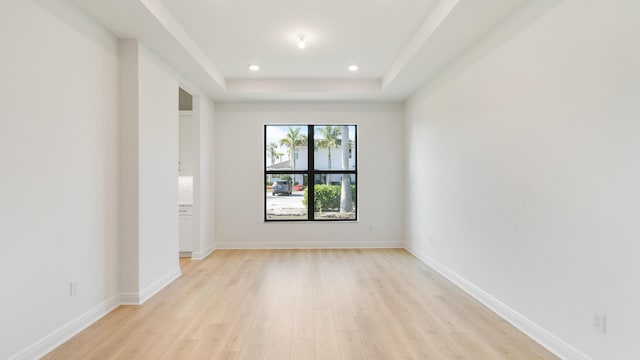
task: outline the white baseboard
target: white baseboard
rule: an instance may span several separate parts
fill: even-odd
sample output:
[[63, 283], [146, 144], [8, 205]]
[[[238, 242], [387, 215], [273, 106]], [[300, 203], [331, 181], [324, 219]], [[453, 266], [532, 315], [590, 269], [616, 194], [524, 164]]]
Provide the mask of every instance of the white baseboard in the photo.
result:
[[121, 293], [120, 296], [120, 305], [140, 305], [140, 298], [138, 293]]
[[[571, 346], [530, 320], [434, 259], [414, 249], [406, 247], [407, 251], [486, 306], [510, 323], [562, 359], [575, 360], [590, 360], [592, 359]], [[139, 293], [124, 293], [114, 296], [86, 312], [10, 359], [15, 360], [37, 359], [45, 355], [113, 310], [120, 305], [140, 305], [182, 275], [179, 266], [145, 288]], [[233, 249], [283, 249], [306, 248], [403, 248], [403, 244], [399, 242], [369, 243], [360, 242], [330, 243], [310, 243], [294, 246], [290, 243], [232, 242], [234, 243], [218, 243], [216, 248]], [[205, 257], [216, 249], [212, 248], [203, 257]]]
[[191, 258], [193, 252], [191, 251], [180, 251], [179, 253], [179, 257], [182, 258]]
[[216, 242], [216, 249], [360, 249], [383, 248], [404, 248], [404, 243], [399, 241], [369, 242], [351, 242], [348, 241], [344, 242], [267, 242]]
[[213, 252], [214, 252], [216, 248], [213, 244], [210, 248], [199, 251], [193, 252], [191, 256], [191, 260], [203, 260]]
[[417, 258], [483, 304], [524, 333], [544, 347], [562, 359], [571, 360], [592, 360], [591, 358], [555, 336], [548, 331], [516, 311], [500, 301], [477, 286], [434, 259], [414, 249], [405, 246], [405, 249]]
[[59, 346], [63, 343], [106, 315], [120, 305], [120, 296], [116, 295], [103, 302], [81, 315], [66, 324], [60, 328], [29, 347], [20, 353], [9, 359], [15, 360], [38, 359], [42, 357]]
[[40, 340], [23, 351], [9, 359], [16, 360], [39, 359], [57, 347], [121, 305], [140, 305], [142, 304], [181, 275], [180, 267], [176, 267], [168, 273], [148, 286], [139, 293], [122, 293], [114, 296], [81, 315], [54, 332]]
[[177, 266], [169, 272], [146, 287], [140, 291], [139, 296], [139, 305], [141, 305], [154, 295], [172, 282], [176, 279], [181, 276], [181, 270], [179, 266]]

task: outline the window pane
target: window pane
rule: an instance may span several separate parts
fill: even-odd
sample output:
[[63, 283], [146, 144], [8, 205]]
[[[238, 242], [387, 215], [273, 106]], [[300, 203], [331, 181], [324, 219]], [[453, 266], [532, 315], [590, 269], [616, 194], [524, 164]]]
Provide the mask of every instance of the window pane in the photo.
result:
[[283, 173], [281, 174], [270, 174], [266, 175], [266, 216], [267, 220], [307, 220], [308, 217], [306, 197], [304, 196], [307, 183], [307, 174], [291, 174]]
[[347, 219], [356, 220], [357, 193], [356, 174], [316, 174], [314, 180], [314, 216], [316, 220], [324, 220]]
[[[314, 152], [314, 168], [318, 170], [355, 170], [356, 162], [355, 152], [356, 126], [328, 125], [323, 126], [314, 126], [314, 139], [315, 143]], [[342, 144], [343, 138], [349, 138], [348, 143]]]
[[266, 126], [266, 137], [265, 152], [266, 166], [267, 170], [285, 170], [307, 170], [308, 166], [307, 150], [308, 128], [306, 125], [285, 125], [271, 126]]

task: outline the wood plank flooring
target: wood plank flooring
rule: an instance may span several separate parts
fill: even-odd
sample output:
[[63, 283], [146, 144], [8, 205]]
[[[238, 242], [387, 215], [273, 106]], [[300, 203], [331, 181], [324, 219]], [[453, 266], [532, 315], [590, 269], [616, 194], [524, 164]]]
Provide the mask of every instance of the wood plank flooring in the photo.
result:
[[361, 250], [218, 250], [202, 261], [181, 260], [183, 276], [141, 306], [121, 306], [46, 356], [45, 359], [293, 359], [297, 360], [318, 359], [556, 359], [556, 357], [440, 276], [407, 252], [399, 249]]

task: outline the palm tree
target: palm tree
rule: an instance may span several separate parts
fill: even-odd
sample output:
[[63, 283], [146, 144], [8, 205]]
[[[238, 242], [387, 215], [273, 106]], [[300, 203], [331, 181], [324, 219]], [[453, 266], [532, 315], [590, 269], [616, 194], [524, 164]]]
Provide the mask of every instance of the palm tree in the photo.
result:
[[277, 156], [277, 149], [278, 145], [276, 143], [272, 142], [271, 143], [267, 145], [267, 153], [269, 154], [271, 161], [271, 165], [275, 164], [275, 163]]
[[[341, 143], [340, 137], [341, 133], [340, 128], [327, 125], [327, 126], [319, 128], [323, 138], [318, 140], [317, 141], [317, 145], [320, 149], [326, 147], [328, 150], [328, 170], [331, 170], [332, 166], [331, 161], [331, 148], [339, 146]], [[331, 176], [327, 174], [326, 179], [326, 184], [330, 186], [330, 180]]]
[[282, 160], [282, 158], [285, 154], [281, 152], [277, 152], [274, 154], [275, 156], [278, 160], [278, 162], [281, 162]]
[[296, 146], [301, 146], [307, 144], [307, 137], [303, 134], [300, 133], [300, 128], [295, 128], [289, 127], [289, 131], [283, 139], [280, 139], [280, 145], [286, 146], [290, 152], [291, 165], [292, 170], [295, 170], [295, 152]]
[[[353, 211], [353, 203], [351, 191], [351, 174], [342, 174], [341, 188], [340, 209], [341, 213]], [[349, 149], [350, 145], [349, 136], [349, 126], [342, 126], [342, 130], [341, 132], [343, 141], [341, 142], [342, 162], [342, 170], [349, 170]]]

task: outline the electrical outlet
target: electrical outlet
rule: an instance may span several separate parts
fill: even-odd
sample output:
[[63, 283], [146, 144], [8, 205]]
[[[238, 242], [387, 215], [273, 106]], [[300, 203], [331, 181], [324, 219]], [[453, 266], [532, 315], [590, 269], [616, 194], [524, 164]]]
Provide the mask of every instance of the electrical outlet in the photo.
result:
[[76, 296], [78, 292], [78, 282], [76, 281], [72, 282], [70, 282], [70, 296]]
[[606, 332], [606, 316], [602, 314], [600, 314], [594, 313], [593, 322], [593, 326], [594, 330], [603, 334], [607, 333]]
[[434, 243], [434, 236], [431, 236], [430, 239], [430, 245], [432, 245], [433, 247]]

